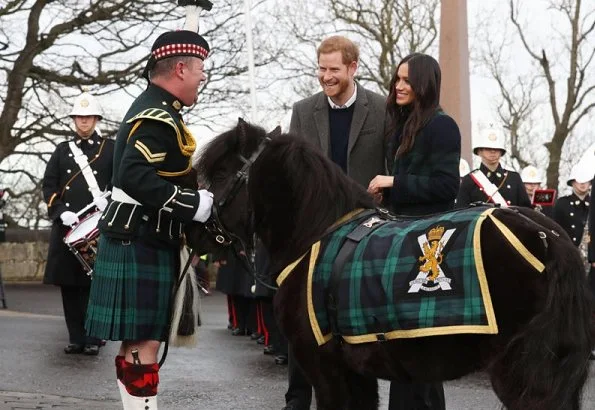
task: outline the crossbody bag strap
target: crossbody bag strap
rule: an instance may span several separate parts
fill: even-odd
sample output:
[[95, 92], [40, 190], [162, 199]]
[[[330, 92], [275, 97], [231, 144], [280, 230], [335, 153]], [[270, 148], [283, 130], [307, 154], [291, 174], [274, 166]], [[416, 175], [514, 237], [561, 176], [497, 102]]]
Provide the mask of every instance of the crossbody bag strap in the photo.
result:
[[471, 178], [478, 187], [482, 189], [484, 193], [488, 196], [488, 201], [490, 201], [501, 206], [503, 208], [507, 208], [509, 205], [498, 190], [498, 189], [487, 177], [481, 170], [477, 169], [470, 173]]
[[69, 142], [69, 147], [74, 157], [75, 162], [77, 163], [86, 182], [90, 189], [91, 194], [94, 198], [102, 195], [102, 191], [100, 190], [96, 179], [92, 169], [88, 161], [87, 157], [82, 151], [73, 141]]

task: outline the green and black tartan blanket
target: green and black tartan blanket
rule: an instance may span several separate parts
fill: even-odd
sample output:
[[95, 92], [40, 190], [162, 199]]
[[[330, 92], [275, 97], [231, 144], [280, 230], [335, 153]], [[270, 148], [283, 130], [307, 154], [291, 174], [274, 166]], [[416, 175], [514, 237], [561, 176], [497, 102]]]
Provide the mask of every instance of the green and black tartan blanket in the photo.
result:
[[[363, 238], [345, 264], [336, 288], [337, 323], [340, 335], [348, 343], [365, 343], [380, 340], [463, 333], [477, 333], [494, 334], [498, 332], [482, 261], [479, 235], [481, 224], [493, 211], [493, 207], [475, 207], [420, 219], [392, 221], [382, 225]], [[328, 314], [325, 302], [334, 261], [347, 235], [363, 221], [348, 222], [315, 244], [309, 252], [282, 272], [281, 282], [303, 257], [309, 256], [308, 306], [310, 323], [320, 346], [332, 338]]]

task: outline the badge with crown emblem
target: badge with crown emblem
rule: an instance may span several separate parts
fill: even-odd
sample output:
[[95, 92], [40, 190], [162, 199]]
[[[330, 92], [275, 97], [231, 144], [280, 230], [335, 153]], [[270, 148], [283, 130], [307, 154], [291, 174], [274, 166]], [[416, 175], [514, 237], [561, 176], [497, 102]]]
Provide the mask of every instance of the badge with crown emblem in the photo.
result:
[[409, 282], [409, 288], [408, 293], [418, 293], [420, 290], [430, 292], [441, 290], [451, 290], [451, 279], [446, 276], [442, 266], [444, 258], [444, 249], [450, 239], [457, 228], [446, 229], [444, 226], [438, 225], [430, 228], [425, 234], [418, 236], [417, 241], [422, 254], [418, 259], [418, 273], [415, 279]]

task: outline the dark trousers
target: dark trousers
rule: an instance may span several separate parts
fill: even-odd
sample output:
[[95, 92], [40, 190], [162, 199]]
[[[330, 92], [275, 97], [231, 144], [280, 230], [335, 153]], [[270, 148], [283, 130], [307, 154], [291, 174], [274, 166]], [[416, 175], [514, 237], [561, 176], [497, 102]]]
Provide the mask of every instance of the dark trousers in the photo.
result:
[[96, 338], [87, 337], [84, 325], [90, 290], [90, 286], [61, 286], [61, 292], [65, 319], [69, 335], [69, 343], [85, 345], [86, 344], [99, 344], [100, 340]]
[[443, 385], [441, 382], [435, 383], [400, 383], [392, 381], [390, 385], [389, 406], [389, 410], [445, 410], [445, 401]]
[[238, 328], [249, 333], [256, 330], [256, 312], [253, 298], [249, 298], [241, 295], [232, 295], [229, 297], [231, 312], [231, 322], [233, 328]]
[[[389, 405], [389, 410], [445, 410], [445, 402], [443, 386], [441, 382], [435, 383], [405, 383], [391, 382], [390, 388]], [[295, 410], [309, 410], [312, 399], [312, 387], [297, 364], [294, 357], [290, 346], [289, 350], [288, 373], [288, 389], [285, 395], [286, 403], [292, 405]]]

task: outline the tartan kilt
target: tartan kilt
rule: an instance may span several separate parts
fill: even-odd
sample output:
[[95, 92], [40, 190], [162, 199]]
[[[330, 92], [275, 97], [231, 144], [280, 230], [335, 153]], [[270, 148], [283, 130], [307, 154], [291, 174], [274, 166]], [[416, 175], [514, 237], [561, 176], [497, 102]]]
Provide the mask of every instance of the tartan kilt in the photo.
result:
[[108, 340], [151, 340], [166, 341], [168, 337], [171, 295], [174, 282], [178, 275], [180, 259], [178, 248], [159, 248], [135, 241], [127, 245], [123, 244], [122, 240], [114, 239], [101, 235], [92, 280], [85, 327], [87, 335]]

